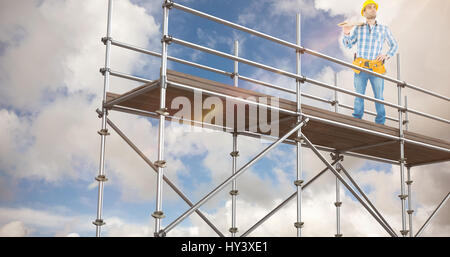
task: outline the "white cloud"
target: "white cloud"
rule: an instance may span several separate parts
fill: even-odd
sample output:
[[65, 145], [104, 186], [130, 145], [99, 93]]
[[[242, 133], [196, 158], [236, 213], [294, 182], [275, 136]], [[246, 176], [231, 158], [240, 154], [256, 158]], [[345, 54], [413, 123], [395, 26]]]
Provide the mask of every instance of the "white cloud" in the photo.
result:
[[30, 229], [26, 227], [23, 223], [24, 222], [16, 221], [12, 221], [0, 227], [0, 237], [24, 237], [30, 234]]
[[286, 0], [282, 1], [268, 1], [271, 3], [271, 7], [273, 8], [275, 13], [282, 14], [284, 14], [289, 13], [289, 14], [301, 12], [303, 17], [304, 16], [309, 17], [313, 17], [317, 15], [317, 8], [315, 8], [313, 4], [314, 2], [311, 0]]
[[[84, 90], [89, 93], [100, 94], [103, 83], [98, 71], [100, 67], [104, 66], [104, 57], [105, 51], [100, 39], [106, 32], [106, 19], [107, 9], [104, 1], [44, 1], [38, 6], [32, 1], [2, 2], [0, 20], [0, 40], [7, 42], [7, 47], [0, 59], [0, 65], [1, 83], [8, 86], [1, 87], [0, 102], [5, 105], [11, 105], [17, 108], [35, 112], [48, 93], [56, 90], [67, 89], [69, 93]], [[133, 5], [126, 1], [116, 1], [114, 8], [114, 19], [112, 25], [112, 35], [114, 39], [144, 47], [148, 46], [148, 38], [155, 44], [155, 38], [158, 34], [158, 26], [152, 17], [145, 14], [144, 8]], [[134, 68], [143, 67], [144, 61], [136, 54], [118, 50], [112, 50], [112, 68], [125, 72], [129, 72]], [[18, 19], [16, 13], [26, 15], [28, 19]]]
[[[97, 70], [104, 65], [105, 46], [99, 40], [106, 32], [106, 22], [107, 6], [104, 1], [72, 1], [45, 1], [38, 5], [31, 1], [2, 2], [0, 20], [0, 40], [6, 44], [0, 59], [1, 86], [0, 103], [4, 106], [11, 106], [12, 109], [0, 109], [0, 126], [3, 133], [0, 136], [0, 163], [2, 170], [15, 179], [43, 179], [49, 182], [60, 182], [64, 179], [75, 180], [79, 179], [92, 181], [97, 172], [100, 139], [96, 132], [101, 124], [94, 111], [101, 102], [101, 95], [103, 88], [103, 78]], [[159, 26], [152, 17], [145, 13], [145, 9], [132, 4], [128, 1], [114, 1], [112, 29], [112, 37], [117, 40], [144, 47], [152, 48], [159, 47]], [[158, 68], [149, 68], [144, 66], [153, 63], [139, 55], [113, 47], [111, 54], [112, 68], [125, 73], [144, 72], [153, 75], [158, 72]], [[119, 92], [131, 89], [134, 84], [112, 77], [110, 91]], [[111, 174], [115, 171], [124, 176], [136, 176], [131, 172], [126, 173], [124, 167], [127, 164], [108, 160], [107, 165], [111, 165]], [[132, 164], [139, 157], [129, 160], [128, 169], [144, 172], [149, 170], [142, 161], [137, 168]], [[108, 145], [113, 149], [122, 150], [123, 146], [113, 139]], [[28, 19], [20, 19], [13, 13], [23, 13]], [[140, 120], [142, 124], [142, 133], [150, 123]], [[127, 121], [139, 120], [135, 117], [128, 117]], [[144, 137], [151, 138], [151, 133]], [[121, 183], [127, 184], [125, 178]], [[154, 176], [150, 171], [145, 173]]]
[[[364, 17], [361, 16], [361, 10], [363, 1], [346, 0], [340, 1], [315, 0], [314, 5], [319, 10], [329, 11], [332, 16], [343, 15], [350, 19], [359, 20], [364, 20]], [[378, 18], [384, 23], [389, 23], [395, 19], [399, 14], [405, 6], [412, 7], [416, 8], [415, 4], [424, 1], [417, 1], [414, 3], [402, 0], [395, 1], [383, 0], [378, 0]]]
[[3, 226], [2, 231], [16, 231], [21, 233], [21, 236], [24, 236], [36, 233], [41, 234], [45, 234], [57, 236], [64, 236], [70, 233], [76, 233], [75, 230], [79, 233], [85, 233], [89, 231], [95, 230], [95, 226], [91, 225], [91, 218], [83, 216], [71, 216], [55, 211], [57, 209], [41, 210], [26, 208], [10, 208], [0, 207], [0, 224], [7, 224]]
[[131, 237], [144, 237], [153, 236], [153, 231], [151, 227], [147, 224], [134, 224], [129, 222], [125, 222], [125, 221], [117, 217], [112, 218], [108, 219], [108, 225], [101, 228], [106, 236], [116, 237], [120, 236]]
[[[76, 215], [55, 211], [59, 208], [54, 208], [46, 210], [27, 208], [6, 208], [0, 207], [0, 237], [7, 236], [33, 236], [40, 235], [62, 237], [79, 237], [81, 234], [85, 236], [95, 236], [95, 227], [92, 223], [92, 218], [84, 215]], [[108, 217], [107, 224], [102, 227], [102, 236], [152, 236], [153, 232], [148, 224], [134, 224], [124, 219], [114, 216]]]

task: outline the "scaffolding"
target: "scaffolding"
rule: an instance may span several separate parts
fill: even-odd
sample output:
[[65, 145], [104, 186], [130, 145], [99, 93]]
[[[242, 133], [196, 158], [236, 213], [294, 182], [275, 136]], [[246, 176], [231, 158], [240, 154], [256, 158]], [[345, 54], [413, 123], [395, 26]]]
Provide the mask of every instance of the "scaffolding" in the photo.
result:
[[[107, 180], [105, 170], [105, 146], [109, 125], [157, 174], [156, 193], [156, 206], [152, 216], [155, 220], [154, 237], [162, 237], [195, 212], [221, 237], [225, 236], [202, 212], [199, 208], [212, 197], [231, 183], [232, 218], [229, 232], [231, 237], [235, 237], [238, 232], [236, 217], [236, 203], [239, 192], [235, 179], [282, 142], [296, 146], [296, 178], [293, 182], [296, 187], [296, 191], [251, 227], [241, 234], [241, 238], [247, 236], [290, 201], [296, 198], [297, 216], [294, 224], [298, 237], [302, 236], [303, 221], [302, 216], [302, 191], [328, 170], [336, 176], [336, 237], [343, 236], [340, 224], [340, 190], [341, 184], [351, 193], [391, 237], [399, 236], [377, 209], [342, 164], [345, 155], [391, 164], [399, 166], [400, 174], [401, 227], [400, 234], [404, 237], [419, 236], [450, 197], [450, 192], [446, 196], [415, 235], [412, 226], [413, 212], [411, 194], [413, 180], [410, 173], [412, 167], [450, 160], [450, 143], [437, 139], [424, 139], [419, 135], [408, 132], [408, 112], [449, 125], [449, 120], [412, 109], [407, 106], [407, 98], [403, 99], [402, 89], [407, 88], [450, 102], [450, 98], [400, 80], [400, 58], [397, 53], [397, 79], [379, 74], [301, 46], [301, 16], [297, 13], [296, 22], [296, 44], [269, 35], [211, 15], [207, 14], [168, 0], [163, 0], [162, 52], [158, 53], [136, 46], [114, 40], [111, 36], [111, 27], [113, 0], [108, 0], [107, 35], [100, 40], [106, 45], [105, 66], [99, 70], [104, 76], [102, 109], [95, 110], [102, 121], [99, 133], [101, 139], [99, 172], [96, 178], [98, 182], [98, 194], [97, 217], [93, 223], [96, 227], [96, 237], [101, 236], [101, 228], [105, 223], [102, 217], [104, 184]], [[261, 107], [281, 112], [282, 116], [277, 122], [284, 129], [280, 136], [274, 137], [262, 132], [246, 130], [238, 131], [234, 123], [232, 127], [204, 122], [203, 118], [187, 120], [191, 125], [221, 130], [232, 134], [232, 168], [231, 175], [197, 202], [193, 203], [164, 174], [166, 166], [164, 145], [166, 120], [175, 121], [186, 120], [173, 115], [173, 111], [166, 106], [168, 98], [190, 90], [196, 90], [206, 94], [246, 105]], [[238, 40], [234, 45], [234, 55], [222, 52], [186, 41], [169, 35], [168, 30], [169, 13], [172, 8], [216, 22], [248, 34], [265, 39], [294, 50], [296, 55], [296, 73], [290, 72], [240, 57]], [[365, 72], [395, 84], [398, 89], [398, 103], [393, 103], [360, 94], [338, 87], [336, 75], [334, 86], [301, 75], [301, 55], [309, 54], [346, 67]], [[158, 150], [158, 159], [153, 162], [108, 118], [108, 111], [117, 111], [159, 119]], [[338, 92], [385, 105], [398, 110], [398, 118], [387, 117], [387, 119], [398, 123], [398, 129], [385, 128], [360, 120], [361, 125], [351, 122], [351, 118], [339, 113], [339, 107], [352, 110], [351, 106], [340, 103], [338, 99]], [[155, 81], [112, 70], [110, 66], [110, 51], [112, 46], [118, 47], [161, 58], [160, 77]], [[234, 61], [234, 71], [230, 72], [203, 65], [190, 61], [168, 56], [168, 48], [171, 43], [180, 45], [225, 58]], [[292, 94], [296, 96], [296, 102], [277, 105], [248, 100], [238, 96], [237, 91], [241, 94], [257, 95], [255, 91], [243, 90], [238, 85], [240, 80]], [[163, 229], [160, 220], [165, 217], [162, 206], [163, 180], [191, 207]], [[275, 141], [240, 168], [237, 167], [238, 150], [237, 143], [238, 136], [245, 136], [265, 138]], [[213, 84], [217, 87], [206, 85], [214, 82], [168, 70], [167, 66], [168, 60], [227, 76], [233, 79], [234, 86]], [[239, 63], [245, 64], [294, 79], [297, 87], [293, 90], [239, 74]], [[333, 141], [325, 142], [318, 140], [314, 133], [320, 133], [326, 126], [341, 130], [342, 136], [349, 131], [367, 137], [367, 141], [363, 145], [347, 144], [337, 137]], [[302, 147], [311, 149], [326, 167], [305, 183], [302, 172]], [[108, 92], [110, 84], [110, 75], [146, 84], [120, 95]], [[302, 92], [302, 85], [306, 83], [335, 91], [334, 100], [329, 100]], [[334, 112], [322, 112], [301, 103], [303, 97], [326, 103], [334, 107]], [[331, 157], [329, 162], [320, 151], [329, 152]], [[405, 157], [405, 148], [410, 150], [411, 159]], [[414, 155], [414, 151], [421, 151], [425, 154]], [[377, 115], [372, 112], [364, 111], [370, 115]], [[405, 167], [407, 172], [407, 177], [405, 182]], [[136, 104], [140, 97], [140, 104]]]

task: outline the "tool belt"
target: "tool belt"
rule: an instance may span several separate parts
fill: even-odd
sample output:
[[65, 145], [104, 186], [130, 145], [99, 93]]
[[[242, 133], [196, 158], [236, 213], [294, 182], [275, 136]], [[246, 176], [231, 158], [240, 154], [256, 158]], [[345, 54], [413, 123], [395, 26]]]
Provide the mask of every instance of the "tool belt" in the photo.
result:
[[[373, 71], [377, 73], [382, 74], [386, 73], [386, 69], [384, 65], [384, 61], [370, 60], [369, 60], [362, 58], [355, 58], [353, 62], [353, 65], [364, 68], [368, 69], [372, 69]], [[360, 72], [359, 70], [351, 69], [357, 74], [361, 73]]]

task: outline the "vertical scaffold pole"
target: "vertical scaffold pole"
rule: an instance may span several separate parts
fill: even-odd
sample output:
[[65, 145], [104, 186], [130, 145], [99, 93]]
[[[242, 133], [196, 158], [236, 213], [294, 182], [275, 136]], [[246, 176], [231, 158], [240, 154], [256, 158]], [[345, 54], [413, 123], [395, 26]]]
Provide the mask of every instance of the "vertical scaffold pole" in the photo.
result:
[[[234, 85], [236, 87], [238, 87], [238, 82], [239, 78], [238, 69], [239, 63], [238, 61], [234, 61], [234, 71], [233, 75]], [[239, 42], [236, 40], [235, 39], [234, 46], [234, 55], [237, 57], [239, 57]]]
[[[342, 237], [340, 222], [340, 208], [342, 204], [340, 200], [340, 182], [338, 178], [336, 176], [336, 200], [334, 204], [336, 208], [336, 232], [335, 237]], [[335, 90], [334, 95], [334, 108], [336, 113], [340, 112], [339, 111], [339, 105], [338, 94], [337, 90]], [[338, 85], [337, 80], [337, 74], [335, 71], [334, 76], [334, 84], [337, 88]], [[340, 172], [340, 165], [338, 161], [335, 168], [337, 172]], [[340, 158], [339, 153], [336, 153], [335, 158]]]
[[408, 210], [407, 210], [409, 221], [409, 233], [410, 237], [413, 237], [413, 233], [412, 216], [414, 211], [412, 207], [412, 197], [411, 199], [412, 194], [411, 189], [411, 185], [413, 182], [413, 180], [411, 180], [410, 168], [412, 167], [408, 166], [407, 167], [407, 181], [406, 181], [408, 193]]
[[[405, 216], [406, 211], [405, 202], [408, 195], [405, 194], [405, 187], [404, 170], [406, 162], [404, 148], [404, 142], [403, 119], [403, 111], [399, 109], [398, 113], [399, 117], [399, 121], [398, 125], [399, 127], [400, 143], [400, 161], [399, 159], [400, 167], [400, 171], [401, 193], [399, 197], [401, 201], [402, 221], [402, 230], [400, 231], [403, 237], [404, 237], [408, 234], [408, 230], [406, 228], [406, 214]], [[402, 87], [405, 85], [397, 85], [398, 91], [398, 105], [401, 106], [402, 104]], [[400, 54], [397, 54], [397, 79], [401, 80], [400, 71]]]
[[[231, 227], [228, 232], [230, 232], [232, 237], [235, 237], [238, 230], [236, 224], [236, 198], [238, 194], [238, 192], [236, 184], [236, 180], [235, 178], [232, 182], [232, 189], [230, 192], [230, 194], [232, 198], [232, 214]], [[233, 150], [230, 154], [232, 157], [232, 172], [233, 176], [236, 173], [237, 169], [237, 157], [239, 156], [239, 152], [237, 150], [237, 132], [232, 132], [233, 138]]]
[[[405, 131], [408, 131], [409, 128], [409, 124], [408, 111], [405, 111], [405, 121], [404, 119], [403, 124], [405, 124]], [[405, 106], [406, 109], [408, 106], [408, 98], [406, 94], [404, 98], [405, 103], [404, 107]]]
[[[335, 111], [337, 114], [339, 111], [339, 107], [338, 92], [336, 89], [334, 92], [334, 104], [333, 102]], [[338, 87], [337, 78], [337, 72], [335, 72], [334, 75], [334, 83], [335, 87]]]
[[166, 166], [166, 162], [164, 159], [164, 143], [165, 121], [165, 117], [169, 115], [168, 110], [166, 107], [166, 99], [167, 77], [167, 67], [168, 45], [170, 42], [170, 38], [168, 34], [168, 22], [169, 10], [172, 6], [172, 1], [165, 0], [163, 4], [163, 25], [162, 50], [161, 67], [160, 86], [160, 109], [156, 111], [159, 115], [159, 124], [158, 147], [158, 160], [154, 164], [158, 167], [157, 180], [156, 205], [156, 210], [152, 215], [155, 219], [155, 231], [154, 236], [157, 237], [161, 229], [161, 219], [165, 217], [165, 216], [162, 210], [162, 191], [164, 173], [164, 169]]
[[[230, 192], [232, 199], [232, 212], [231, 227], [229, 231], [232, 237], [235, 237], [238, 230], [236, 223], [236, 199], [238, 192], [235, 178], [232, 182], [232, 188]], [[239, 152], [237, 150], [237, 131], [232, 133], [233, 139], [233, 150], [230, 154], [232, 157], [232, 174], [234, 175], [237, 170], [237, 157], [239, 156]], [[235, 87], [238, 87], [238, 61], [234, 61], [234, 69], [233, 78]], [[239, 44], [237, 40], [234, 43], [234, 53], [237, 58], [239, 55]]]
[[[294, 225], [297, 230], [297, 237], [301, 237], [301, 230], [303, 227], [304, 223], [301, 218], [302, 192], [301, 186], [304, 181], [302, 179], [302, 140], [301, 136], [302, 136], [301, 128], [297, 131], [296, 150], [296, 180], [294, 183], [296, 187], [297, 197], [297, 219]], [[301, 114], [302, 111], [301, 106], [301, 81], [297, 79], [296, 82], [296, 93], [297, 109], [297, 113]], [[297, 45], [301, 46], [301, 15], [299, 12], [296, 16], [296, 40]], [[296, 71], [297, 75], [301, 75], [301, 53], [298, 49], [296, 52]], [[297, 118], [297, 122], [301, 122], [302, 118], [300, 114]]]
[[103, 43], [106, 45], [105, 63], [105, 67], [101, 71], [104, 76], [103, 101], [102, 99], [102, 126], [100, 131], [98, 131], [101, 137], [100, 157], [99, 170], [99, 175], [95, 179], [99, 182], [98, 191], [97, 218], [93, 223], [96, 227], [96, 237], [100, 237], [101, 233], [101, 226], [106, 225], [102, 218], [103, 200], [104, 182], [108, 181], [105, 175], [105, 158], [106, 136], [109, 135], [107, 127], [107, 109], [104, 107], [106, 102], [106, 93], [109, 89], [110, 79], [110, 59], [111, 37], [111, 25], [113, 2], [114, 1], [110, 0], [108, 2], [107, 27], [107, 34], [106, 38], [102, 38]]

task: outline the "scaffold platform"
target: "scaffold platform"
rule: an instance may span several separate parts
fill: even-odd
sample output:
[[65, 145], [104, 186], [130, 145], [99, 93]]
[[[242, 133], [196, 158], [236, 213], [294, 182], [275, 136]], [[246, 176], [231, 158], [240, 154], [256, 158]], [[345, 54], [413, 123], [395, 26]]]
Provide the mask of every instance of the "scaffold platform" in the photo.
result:
[[[314, 145], [329, 148], [342, 153], [349, 152], [363, 155], [369, 157], [379, 158], [398, 162], [400, 158], [400, 151], [399, 132], [398, 128], [377, 124], [373, 122], [362, 120], [346, 115], [307, 105], [302, 104], [302, 113], [311, 120], [302, 128], [302, 132], [309, 138]], [[194, 89], [202, 92], [202, 102], [206, 97], [213, 96], [220, 98], [224, 108], [222, 108], [223, 126], [218, 126], [216, 122], [210, 123], [204, 122], [203, 118], [211, 109], [203, 109], [203, 115], [195, 117], [193, 105], [192, 107], [190, 124], [225, 131], [238, 129], [236, 121], [233, 128], [226, 127], [227, 113], [225, 106], [227, 97], [231, 97], [228, 103], [237, 104], [236, 98], [247, 99], [251, 97], [258, 99], [265, 96], [268, 100], [271, 96], [251, 90], [240, 88], [199, 77], [175, 71], [167, 70], [168, 84], [166, 98], [168, 113], [166, 120], [181, 121], [174, 116], [179, 109], [170, 109], [170, 103], [177, 97], [182, 96], [188, 98], [190, 103], [194, 103]], [[414, 166], [446, 161], [450, 160], [450, 142], [411, 132], [405, 130], [405, 156], [407, 165]], [[122, 111], [140, 111], [141, 115], [154, 116], [155, 118], [159, 116], [156, 112], [159, 108], [160, 98], [160, 91], [159, 80], [143, 85], [123, 94], [107, 92], [107, 104], [118, 98], [124, 99], [114, 106], [123, 107]], [[295, 125], [297, 120], [295, 114], [279, 112], [279, 135], [283, 135]], [[257, 133], [241, 133], [246, 135], [255, 137], [269, 135], [259, 128], [260, 120], [249, 121], [249, 106], [246, 102], [245, 131], [249, 131], [253, 124], [257, 129]], [[281, 98], [279, 98], [279, 107], [294, 112], [296, 111], [296, 102]], [[294, 144], [295, 133], [284, 142]], [[270, 124], [270, 112], [268, 109], [266, 116]]]

